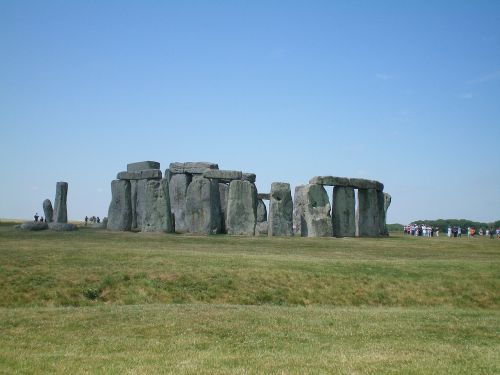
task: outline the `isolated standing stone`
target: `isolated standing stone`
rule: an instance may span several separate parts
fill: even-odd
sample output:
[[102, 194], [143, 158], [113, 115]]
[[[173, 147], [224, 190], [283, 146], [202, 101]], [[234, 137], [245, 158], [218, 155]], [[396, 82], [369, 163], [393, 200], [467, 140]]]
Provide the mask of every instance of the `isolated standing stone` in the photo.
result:
[[239, 235], [249, 235], [253, 236], [255, 234], [255, 230], [257, 211], [257, 190], [254, 184], [248, 181], [238, 180], [232, 180], [229, 186], [229, 194], [227, 212], [227, 228], [228, 234]]
[[168, 181], [165, 179], [160, 180], [138, 180], [137, 185], [137, 202], [136, 206], [137, 224], [137, 228], [144, 232], [172, 232], [172, 221], [170, 205]]
[[263, 222], [267, 221], [267, 209], [265, 204], [262, 199], [258, 199], [257, 202], [257, 217], [256, 219], [257, 223]]
[[268, 234], [270, 236], [293, 236], [293, 203], [291, 195], [290, 186], [288, 183], [274, 182], [271, 187], [270, 198]]
[[333, 198], [332, 217], [333, 235], [339, 237], [354, 237], [356, 234], [356, 224], [355, 201], [355, 193], [354, 188], [339, 186], [335, 186], [333, 189]]
[[67, 200], [68, 182], [57, 182], [56, 187], [55, 205], [54, 210], [54, 221], [58, 223], [67, 223]]
[[212, 180], [201, 177], [193, 180], [188, 186], [186, 196], [186, 213], [185, 218], [189, 233], [206, 234], [213, 234], [220, 233], [221, 227], [220, 202], [218, 183], [217, 180]]
[[52, 222], [53, 220], [53, 208], [50, 199], [45, 199], [43, 202], [43, 209], [45, 217], [45, 221], [48, 222]]
[[191, 176], [186, 174], [172, 174], [169, 183], [169, 190], [171, 210], [174, 216], [175, 220], [175, 231], [181, 233], [187, 232], [188, 228], [187, 223], [185, 218], [186, 210], [186, 196], [188, 187], [191, 182]]
[[132, 216], [131, 199], [131, 186], [129, 180], [115, 180], [111, 182], [112, 197], [108, 212], [108, 219], [107, 228], [114, 231], [127, 231], [131, 229]]
[[330, 205], [328, 195], [326, 191], [322, 185], [314, 184], [297, 186], [295, 190], [293, 213], [294, 234], [300, 235], [304, 237], [328, 237], [332, 235], [332, 230], [330, 212]]
[[219, 183], [219, 190], [221, 214], [221, 233], [227, 233], [227, 211], [229, 192], [229, 185], [228, 185], [224, 183]]
[[380, 194], [377, 194], [377, 189], [358, 189], [358, 219], [359, 235], [360, 237], [371, 236], [379, 236], [381, 227], [380, 222], [380, 203], [383, 205], [383, 200], [380, 201]]

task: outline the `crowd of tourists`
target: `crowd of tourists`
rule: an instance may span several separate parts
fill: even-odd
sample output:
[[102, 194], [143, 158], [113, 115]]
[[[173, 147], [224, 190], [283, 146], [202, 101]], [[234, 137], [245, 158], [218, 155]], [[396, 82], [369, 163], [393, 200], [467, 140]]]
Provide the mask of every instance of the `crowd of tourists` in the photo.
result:
[[[463, 229], [459, 226], [448, 226], [446, 234], [448, 238], [461, 238], [462, 234], [467, 235], [468, 238], [473, 238], [477, 236], [484, 236], [493, 239], [495, 236], [498, 240], [500, 237], [500, 228], [494, 229], [486, 229], [480, 228], [477, 232], [474, 227], [467, 227], [467, 229]], [[408, 236], [439, 237], [439, 227], [434, 227], [424, 224], [411, 224], [404, 226], [404, 235]]]

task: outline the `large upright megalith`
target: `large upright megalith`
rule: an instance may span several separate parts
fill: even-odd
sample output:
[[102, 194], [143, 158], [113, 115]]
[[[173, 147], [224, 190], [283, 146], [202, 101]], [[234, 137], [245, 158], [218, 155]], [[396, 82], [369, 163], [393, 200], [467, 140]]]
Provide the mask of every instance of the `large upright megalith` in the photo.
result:
[[131, 229], [132, 218], [131, 195], [131, 185], [129, 180], [113, 180], [111, 184], [112, 197], [108, 212], [108, 218], [107, 229], [115, 231], [127, 231]]
[[257, 211], [257, 190], [254, 184], [249, 181], [239, 180], [232, 180], [229, 186], [229, 193], [227, 209], [227, 230], [228, 234], [255, 236], [255, 231]]
[[356, 230], [355, 199], [355, 192], [353, 187], [334, 186], [333, 191], [332, 221], [333, 231], [333, 235], [337, 237], [354, 237], [356, 234]]
[[54, 214], [52, 204], [50, 200], [51, 199], [45, 199], [43, 202], [43, 209], [45, 217], [45, 222], [52, 222], [54, 217], [53, 214]]
[[227, 212], [229, 193], [229, 185], [225, 183], [219, 183], [219, 191], [221, 215], [221, 233], [227, 233]]
[[187, 189], [192, 179], [191, 175], [187, 174], [172, 174], [170, 178], [169, 189], [171, 208], [175, 221], [175, 228], [176, 232], [182, 233], [188, 231], [187, 223], [185, 219], [186, 209], [186, 199]]
[[53, 217], [55, 222], [60, 223], [67, 223], [67, 200], [68, 182], [57, 182], [56, 187], [56, 191], [54, 213]]
[[297, 186], [295, 190], [295, 197], [293, 212], [294, 234], [306, 237], [330, 237], [332, 233], [330, 210], [330, 205], [328, 195], [325, 189], [322, 185], [314, 184], [303, 185]]
[[202, 177], [197, 177], [188, 186], [186, 194], [186, 210], [185, 217], [188, 230], [190, 233], [205, 234], [213, 234], [220, 233], [221, 227], [220, 204], [219, 189], [217, 180], [212, 180]]
[[383, 198], [380, 200], [380, 195], [376, 189], [358, 189], [358, 205], [357, 209], [358, 213], [358, 227], [360, 237], [373, 236], [377, 236], [381, 235], [380, 212], [380, 204], [382, 204], [382, 210], [383, 208]]
[[290, 187], [289, 183], [275, 182], [271, 184], [269, 215], [268, 220], [268, 236], [293, 236], [293, 204]]
[[144, 232], [165, 232], [169, 233], [173, 231], [170, 205], [168, 181], [165, 179], [159, 180], [155, 179], [145, 180], [144, 179], [137, 182], [137, 201], [136, 206], [137, 228]]

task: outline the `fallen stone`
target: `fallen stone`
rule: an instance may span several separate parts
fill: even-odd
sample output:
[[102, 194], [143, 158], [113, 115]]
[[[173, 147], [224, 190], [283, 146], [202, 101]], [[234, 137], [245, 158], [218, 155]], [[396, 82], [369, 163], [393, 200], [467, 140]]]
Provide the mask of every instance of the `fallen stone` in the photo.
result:
[[350, 178], [350, 185], [355, 188], [358, 189], [373, 189], [381, 191], [383, 191], [384, 185], [381, 183], [377, 181], [357, 178]]
[[382, 204], [382, 210], [383, 208], [383, 200], [380, 202], [380, 194], [378, 194], [376, 189], [358, 189], [358, 227], [360, 237], [373, 237], [381, 235], [380, 212], [380, 204]]
[[45, 199], [43, 202], [43, 209], [45, 217], [45, 221], [48, 222], [52, 222], [54, 217], [53, 215], [54, 213], [51, 201], [49, 200], [51, 199]]
[[318, 176], [314, 177], [309, 180], [309, 184], [317, 184], [329, 186], [342, 186], [346, 187], [350, 186], [350, 179], [346, 177], [326, 176]]
[[151, 169], [147, 170], [144, 170], [132, 172], [124, 171], [118, 173], [117, 175], [117, 179], [133, 180], [148, 179], [161, 179], [162, 177], [162, 173], [160, 170], [156, 169]]
[[186, 196], [186, 212], [185, 217], [189, 233], [202, 234], [215, 234], [220, 233], [221, 227], [220, 201], [218, 184], [217, 180], [212, 180], [202, 177], [193, 180], [188, 186]]
[[342, 186], [334, 186], [333, 191], [332, 219], [333, 235], [337, 237], [354, 237], [356, 234], [356, 224], [355, 201], [355, 193], [354, 188]]
[[252, 173], [242, 173], [242, 180], [248, 181], [252, 183], [255, 183], [256, 179], [256, 175]]
[[55, 205], [54, 210], [54, 214], [53, 218], [55, 222], [60, 223], [67, 223], [67, 200], [68, 182], [57, 182], [56, 187]]
[[168, 182], [165, 178], [161, 180], [139, 180], [137, 183], [137, 201], [136, 206], [137, 228], [144, 232], [165, 232], [169, 233], [173, 231]]
[[143, 162], [138, 162], [127, 164], [127, 172], [138, 172], [143, 170], [160, 169], [160, 163], [155, 161], [141, 161]]
[[229, 193], [227, 209], [227, 230], [228, 234], [237, 235], [246, 235], [251, 236], [255, 235], [255, 231], [257, 210], [257, 190], [254, 184], [248, 181], [238, 180], [232, 180], [229, 186]]
[[258, 196], [257, 194], [258, 199], [265, 200], [270, 200], [270, 194], [268, 193], [258, 193]]
[[273, 182], [271, 188], [270, 198], [268, 234], [270, 236], [293, 236], [293, 203], [291, 195], [290, 187], [289, 183]]
[[265, 204], [262, 199], [258, 199], [257, 202], [257, 215], [256, 219], [257, 223], [263, 222], [267, 221], [267, 208]]
[[48, 229], [56, 231], [73, 231], [78, 230], [78, 228], [75, 224], [67, 223], [51, 222], [53, 223], [48, 223]]
[[188, 226], [185, 219], [186, 209], [186, 196], [188, 187], [192, 180], [190, 175], [184, 174], [172, 174], [170, 179], [169, 186], [169, 191], [171, 211], [174, 216], [175, 226], [175, 231], [181, 233], [188, 232]]
[[322, 185], [315, 184], [296, 186], [295, 191], [293, 211], [293, 223], [294, 233], [304, 237], [331, 237], [332, 233], [332, 227], [330, 213], [330, 206], [328, 194]]
[[36, 222], [32, 221], [34, 222], [28, 222], [18, 225], [15, 226], [16, 229], [19, 229], [29, 231], [35, 231], [48, 229], [48, 223], [46, 222]]
[[227, 209], [229, 193], [229, 187], [227, 184], [223, 183], [219, 183], [219, 192], [221, 211], [221, 233], [227, 233]]
[[203, 177], [206, 178], [213, 179], [217, 179], [221, 182], [230, 182], [233, 180], [241, 180], [242, 178], [242, 171], [224, 170], [212, 169], [208, 169], [203, 173]]
[[129, 180], [115, 180], [111, 182], [112, 197], [108, 212], [108, 220], [107, 229], [114, 231], [127, 231], [131, 229], [132, 218], [131, 195], [131, 185]]
[[206, 162], [186, 162], [182, 163], [178, 162], [173, 162], [175, 163], [170, 163], [169, 168], [170, 173], [175, 174], [181, 174], [185, 173], [192, 174], [202, 174], [205, 170], [210, 169], [218, 169], [218, 164], [214, 163]]

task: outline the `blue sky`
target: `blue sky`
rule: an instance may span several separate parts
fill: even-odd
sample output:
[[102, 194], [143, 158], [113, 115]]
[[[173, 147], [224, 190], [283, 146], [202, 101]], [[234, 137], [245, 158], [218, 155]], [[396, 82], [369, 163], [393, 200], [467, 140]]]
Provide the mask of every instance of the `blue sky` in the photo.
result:
[[68, 216], [76, 220], [88, 215], [107, 216], [111, 180], [132, 161], [159, 160], [163, 170], [173, 161], [212, 161], [222, 168], [256, 173], [258, 191], [267, 192], [274, 181], [288, 182], [294, 187], [317, 175], [361, 177], [382, 181], [393, 198], [387, 221], [405, 223], [416, 219], [465, 218], [483, 221], [500, 220], [500, 1], [142, 1], [4, 1], [0, 2], [0, 170], [2, 174], [0, 218], [31, 218], [35, 211], [42, 212], [42, 200], [54, 197], [56, 181], [68, 181]]

